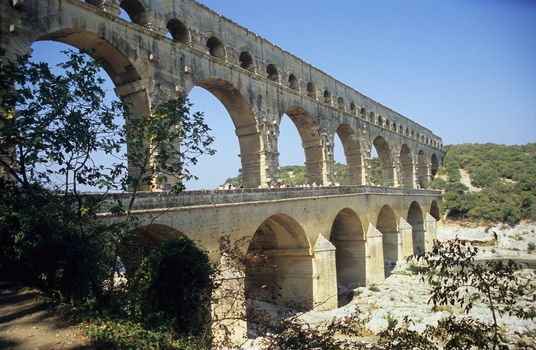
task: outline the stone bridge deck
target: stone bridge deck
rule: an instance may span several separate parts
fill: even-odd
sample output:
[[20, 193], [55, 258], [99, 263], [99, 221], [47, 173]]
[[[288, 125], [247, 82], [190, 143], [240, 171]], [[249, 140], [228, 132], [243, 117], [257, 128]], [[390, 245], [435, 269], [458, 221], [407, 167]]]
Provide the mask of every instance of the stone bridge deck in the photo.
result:
[[[438, 196], [439, 191], [418, 189], [399, 188], [372, 186], [335, 186], [333, 187], [312, 187], [306, 188], [298, 187], [255, 189], [248, 188], [229, 190], [207, 190], [185, 191], [180, 193], [158, 192], [141, 192], [137, 194], [137, 198], [133, 206], [133, 210], [144, 210], [164, 208], [167, 210], [174, 208], [197, 206], [210, 206], [230, 204], [238, 205], [243, 203], [284, 200], [287, 199], [300, 199], [332, 196], [374, 194]], [[114, 195], [115, 199], [120, 201], [126, 207], [131, 194], [122, 194]]]

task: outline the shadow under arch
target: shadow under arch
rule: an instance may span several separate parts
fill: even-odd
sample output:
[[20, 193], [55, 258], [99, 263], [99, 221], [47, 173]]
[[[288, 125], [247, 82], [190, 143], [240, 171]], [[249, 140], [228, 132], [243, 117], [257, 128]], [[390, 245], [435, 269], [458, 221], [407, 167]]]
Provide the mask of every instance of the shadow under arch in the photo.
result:
[[[308, 183], [324, 184], [324, 179], [323, 172], [324, 162], [322, 141], [319, 132], [318, 126], [309, 112], [302, 107], [290, 106], [285, 112], [297, 129], [301, 139], [302, 145], [305, 155], [305, 159], [306, 175]], [[280, 154], [283, 150], [279, 150]]]
[[425, 188], [427, 185], [429, 181], [428, 174], [428, 166], [426, 158], [422, 149], [418, 153], [417, 157], [418, 169], [418, 183], [420, 187], [421, 188]]
[[339, 307], [345, 305], [350, 302], [353, 295], [353, 289], [366, 285], [366, 256], [365, 235], [361, 220], [354, 210], [347, 208], [343, 208], [336, 216], [331, 227], [330, 240], [336, 248], [336, 263], [337, 279], [338, 301]]
[[310, 244], [301, 225], [290, 216], [283, 214], [275, 214], [263, 221], [259, 226], [253, 236], [248, 248], [248, 256], [254, 260], [246, 265], [245, 282], [245, 289], [246, 299], [268, 302], [281, 306], [291, 305], [303, 309], [311, 309], [313, 304], [313, 257], [310, 251]]
[[432, 179], [437, 175], [439, 168], [439, 162], [438, 158], [434, 152], [431, 157], [431, 175]]
[[399, 239], [396, 216], [394, 210], [388, 205], [384, 205], [381, 209], [378, 215], [376, 227], [382, 234], [382, 240], [384, 260], [384, 269], [385, 277], [389, 276], [397, 263], [399, 254], [398, 247], [399, 249]]
[[430, 215], [435, 218], [437, 222], [438, 221], [440, 220], [440, 212], [438, 204], [434, 199], [431, 203], [430, 208]]
[[414, 188], [414, 180], [413, 161], [410, 150], [407, 144], [402, 144], [400, 152], [400, 162], [401, 166], [402, 174], [401, 184], [406, 188]]
[[425, 237], [424, 222], [423, 213], [421, 208], [418, 202], [414, 201], [410, 205], [407, 216], [407, 221], [412, 227], [413, 255], [423, 254], [425, 251]]
[[348, 185], [364, 185], [364, 177], [363, 170], [364, 172], [363, 161], [361, 151], [355, 130], [347, 124], [340, 124], [337, 129], [336, 132], [340, 139], [343, 147], [347, 165], [348, 177]]
[[249, 188], [257, 188], [261, 183], [261, 137], [253, 110], [240, 91], [228, 81], [217, 78], [204, 78], [194, 84], [208, 91], [212, 94], [221, 102], [228, 112], [234, 125], [239, 142], [241, 163], [242, 167], [242, 176], [243, 186]]
[[391, 150], [389, 145], [387, 141], [381, 136], [377, 136], [373, 142], [373, 146], [375, 147], [379, 157], [385, 186], [394, 186], [394, 169], [392, 161]]

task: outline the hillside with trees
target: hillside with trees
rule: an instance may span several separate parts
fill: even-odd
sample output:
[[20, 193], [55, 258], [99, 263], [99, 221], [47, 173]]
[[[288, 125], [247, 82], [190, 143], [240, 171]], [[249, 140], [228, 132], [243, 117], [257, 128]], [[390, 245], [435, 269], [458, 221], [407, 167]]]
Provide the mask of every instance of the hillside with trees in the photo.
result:
[[[444, 194], [442, 203], [444, 212], [448, 218], [477, 221], [500, 222], [515, 224], [522, 220], [536, 220], [536, 143], [531, 143], [524, 145], [501, 145], [489, 144], [466, 144], [447, 146], [442, 168], [434, 182], [430, 183], [430, 187], [443, 190]], [[471, 190], [461, 182], [460, 168], [469, 173], [470, 183], [475, 188]]]

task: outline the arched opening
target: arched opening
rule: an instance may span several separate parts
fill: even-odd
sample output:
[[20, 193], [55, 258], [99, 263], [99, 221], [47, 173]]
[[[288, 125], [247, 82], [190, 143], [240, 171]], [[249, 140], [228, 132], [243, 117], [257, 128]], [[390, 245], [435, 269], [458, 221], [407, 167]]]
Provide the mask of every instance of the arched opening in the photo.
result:
[[434, 200], [433, 200], [430, 207], [430, 215], [436, 219], [436, 221], [439, 221], [440, 219], [440, 213], [438, 203]]
[[119, 5], [122, 10], [127, 14], [128, 18], [132, 23], [144, 26], [148, 23], [147, 13], [144, 7], [140, 1], [136, 0], [122, 0]]
[[366, 117], [366, 111], [364, 107], [361, 107], [359, 111], [359, 117], [363, 119], [367, 118]]
[[[324, 184], [323, 177], [323, 157], [322, 144], [317, 125], [309, 112], [300, 107], [290, 107], [281, 118], [280, 135], [284, 134], [284, 126], [285, 114], [291, 120], [299, 134], [299, 140], [294, 136], [290, 144], [284, 145], [281, 141], [281, 136], [278, 140], [278, 146], [280, 157], [280, 165], [297, 165], [295, 164], [284, 164], [283, 159], [288, 157], [287, 153], [294, 153], [294, 159], [297, 158], [300, 148], [305, 156], [305, 174], [298, 175], [294, 171], [291, 179], [288, 175], [290, 181], [289, 185], [299, 185], [301, 182], [311, 184], [316, 183], [317, 185]], [[297, 147], [291, 144], [298, 145], [301, 140], [301, 145]]]
[[[230, 83], [220, 79], [208, 78], [197, 82], [197, 86], [189, 94], [195, 110], [204, 110], [204, 117], [215, 139], [213, 146], [217, 153], [213, 156], [201, 158], [197, 165], [192, 168], [192, 172], [199, 177], [201, 181], [190, 181], [186, 183], [188, 189], [214, 189], [225, 183], [227, 179], [232, 178], [234, 187], [256, 188], [261, 184], [260, 173], [260, 134], [256, 129], [256, 120], [252, 108], [243, 96], [241, 92]], [[231, 135], [238, 135], [238, 148], [235, 140], [231, 145], [229, 139]], [[230, 118], [220, 118], [228, 114]]]
[[402, 172], [402, 177], [401, 182], [404, 188], [414, 188], [414, 179], [413, 162], [411, 154], [409, 147], [404, 143], [401, 148], [400, 155], [400, 160]]
[[432, 180], [437, 175], [439, 168], [439, 161], [436, 155], [434, 154], [432, 154], [431, 159], [431, 172]]
[[219, 39], [213, 36], [207, 40], [206, 45], [206, 46], [208, 50], [208, 54], [217, 58], [224, 58], [225, 56], [225, 50], [223, 45]]
[[396, 122], [393, 122], [392, 125], [392, 129], [395, 133], [396, 132], [398, 131]]
[[253, 59], [250, 53], [245, 51], [244, 51], [240, 53], [239, 59], [240, 63], [240, 67], [249, 71], [254, 71], [255, 67]]
[[378, 117], [378, 125], [382, 127], [383, 127], [383, 118], [380, 114]]
[[190, 36], [187, 28], [182, 22], [177, 19], [172, 19], [170, 20], [169, 20], [166, 26], [173, 40], [184, 44], [188, 43], [190, 40]]
[[324, 103], [332, 105], [331, 104], [331, 93], [327, 90], [325, 90], [323, 94], [323, 99]]
[[357, 113], [356, 106], [353, 102], [351, 103], [350, 104], [350, 111], [354, 116]]
[[[114, 91], [114, 86], [118, 88], [129, 87], [129, 83], [139, 81], [141, 77], [130, 61], [130, 59], [111, 43], [105, 40], [96, 34], [80, 28], [70, 28], [43, 34], [36, 39], [32, 46], [34, 59], [47, 62], [52, 66], [64, 61], [66, 57], [60, 52], [73, 47], [89, 52], [93, 58], [101, 63], [106, 74], [100, 76], [104, 81], [104, 89], [109, 92]], [[149, 102], [146, 90], [142, 87], [135, 90], [130, 90], [123, 98], [126, 103], [130, 105], [130, 117], [135, 118], [141, 116], [146, 116], [150, 114]], [[136, 177], [140, 170], [133, 158], [133, 148], [126, 148], [129, 175]], [[102, 157], [101, 164], [108, 167], [117, 162], [117, 158], [107, 157]], [[112, 92], [105, 98], [109, 100], [115, 99]], [[116, 120], [117, 125], [125, 124], [125, 120]], [[149, 190], [149, 185], [142, 185], [141, 190]], [[79, 188], [79, 190], [100, 190], [93, 188]], [[119, 157], [126, 152], [122, 150], [116, 155]]]
[[427, 185], [429, 180], [428, 177], [428, 167], [426, 158], [423, 151], [421, 149], [418, 153], [417, 161], [418, 171], [417, 169], [418, 177], [418, 184], [420, 188], [425, 188]]
[[344, 99], [341, 97], [339, 97], [337, 101], [338, 108], [344, 111], [345, 110], [345, 106]]
[[374, 123], [375, 123], [375, 113], [372, 111], [370, 111], [369, 114], [369, 122]]
[[313, 305], [313, 257], [310, 252], [310, 246], [302, 227], [292, 218], [284, 214], [276, 214], [264, 220], [257, 229], [252, 238], [248, 248], [248, 255], [253, 262], [246, 265], [245, 278], [245, 290], [246, 298], [250, 301], [262, 301], [281, 306], [291, 306], [306, 310], [311, 309]]
[[413, 253], [415, 255], [423, 254], [425, 251], [425, 235], [423, 215], [420, 205], [414, 201], [410, 206], [407, 217], [407, 221], [412, 227]]
[[390, 186], [394, 186], [394, 168], [392, 162], [391, 151], [389, 146], [386, 140], [383, 137], [379, 136], [373, 140], [373, 145], [377, 153], [380, 165], [382, 172], [383, 183], [377, 185]]
[[339, 307], [345, 305], [350, 302], [353, 294], [353, 289], [366, 285], [366, 255], [364, 231], [362, 224], [357, 214], [351, 209], [345, 208], [337, 214], [331, 228], [330, 240], [336, 248], [336, 261], [337, 283]]
[[317, 98], [317, 94], [315, 85], [311, 82], [308, 82], [307, 85], [307, 93], [308, 97], [315, 99]]
[[388, 205], [383, 205], [378, 216], [376, 228], [382, 233], [383, 248], [385, 277], [389, 276], [396, 265], [398, 258], [398, 247], [399, 243], [397, 225], [395, 214], [392, 208]]
[[294, 90], [299, 90], [299, 82], [298, 80], [294, 74], [290, 74], [288, 80], [289, 88], [293, 89]]
[[[336, 133], [341, 142], [344, 153], [344, 157], [346, 165], [346, 171], [347, 175], [345, 176], [347, 183], [340, 183], [343, 185], [364, 185], [364, 171], [362, 155], [356, 133], [348, 124], [342, 124], [337, 128]], [[337, 155], [338, 150], [336, 146], [334, 153]]]
[[385, 122], [385, 128], [390, 129], [390, 123], [389, 119], [386, 119]]
[[407, 126], [405, 129], [404, 135], [405, 133], [405, 136], [409, 136], [409, 130]]
[[279, 75], [278, 70], [274, 64], [269, 64], [267, 67], [266, 71], [267, 75], [267, 79], [277, 82], [279, 81]]

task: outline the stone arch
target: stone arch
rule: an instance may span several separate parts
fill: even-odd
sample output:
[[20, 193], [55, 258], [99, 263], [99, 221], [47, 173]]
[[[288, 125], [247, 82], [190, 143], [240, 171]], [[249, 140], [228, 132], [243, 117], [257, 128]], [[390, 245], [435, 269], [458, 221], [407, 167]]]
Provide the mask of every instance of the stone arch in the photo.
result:
[[116, 86], [118, 86], [141, 79], [140, 75], [133, 65], [130, 59], [111, 43], [95, 33], [79, 28], [68, 28], [55, 31], [39, 36], [35, 41], [44, 41], [48, 40], [61, 42], [86, 51], [95, 59], [99, 61]]
[[355, 103], [351, 102], [349, 106], [350, 112], [354, 115], [356, 115], [357, 111]]
[[249, 188], [255, 188], [261, 184], [261, 157], [260, 153], [261, 147], [260, 134], [258, 130], [254, 113], [252, 108], [239, 90], [232, 84], [227, 81], [216, 78], [206, 78], [197, 82], [196, 85], [207, 90], [215, 96], [224, 106], [227, 110], [234, 124], [239, 141], [241, 163], [242, 165], [242, 176], [243, 186]]
[[285, 113], [291, 120], [297, 129], [301, 139], [304, 150], [305, 156], [306, 175], [309, 183], [324, 184], [323, 169], [323, 151], [322, 142], [318, 127], [311, 114], [303, 108], [301, 107], [292, 106], [287, 109]]
[[383, 118], [380, 114], [378, 117], [378, 120], [377, 121], [379, 126], [382, 127], [383, 127], [383, 121], [384, 123]]
[[224, 58], [226, 55], [224, 46], [220, 40], [214, 36], [210, 36], [206, 42], [206, 46], [208, 50], [208, 54], [217, 58]]
[[373, 145], [376, 149], [381, 165], [383, 178], [384, 182], [384, 186], [394, 186], [394, 167], [392, 161], [391, 151], [389, 145], [385, 139], [381, 136], [377, 136], [373, 141]]
[[347, 304], [351, 299], [353, 289], [366, 285], [366, 258], [365, 235], [361, 221], [358, 215], [351, 208], [343, 208], [337, 215], [334, 220], [331, 228], [330, 239], [331, 243], [336, 247], [336, 256], [337, 286], [339, 298], [339, 307]]
[[278, 82], [279, 80], [279, 73], [277, 67], [273, 64], [268, 64], [266, 69], [267, 79], [272, 80], [270, 81]]
[[[97, 34], [88, 30], [81, 28], [63, 28], [65, 29], [53, 30], [44, 33], [36, 37], [34, 41], [44, 41], [49, 40], [64, 43], [85, 51], [89, 53], [95, 60], [101, 62], [102, 66], [116, 87], [116, 94], [124, 99], [130, 106], [130, 117], [134, 118], [142, 116], [146, 116], [150, 114], [150, 101], [145, 87], [132, 88], [130, 84], [141, 80], [141, 76], [134, 66], [130, 58], [112, 43], [106, 40]], [[140, 170], [132, 158], [134, 149], [127, 147], [127, 152], [128, 174], [136, 178]], [[149, 190], [149, 185], [143, 185], [139, 190]], [[129, 119], [125, 119], [127, 124]]]
[[428, 182], [428, 166], [426, 158], [422, 149], [418, 153], [417, 160], [417, 164], [418, 184], [420, 188], [424, 188], [427, 186]]
[[414, 178], [413, 161], [410, 150], [407, 144], [403, 144], [400, 151], [400, 162], [402, 173], [402, 179], [401, 184], [406, 188], [414, 188]]
[[391, 127], [389, 119], [386, 119], [385, 122], [385, 128], [390, 129], [390, 125]]
[[288, 80], [289, 88], [290, 88], [294, 90], [299, 90], [299, 81], [294, 74], [290, 74]]
[[363, 170], [364, 172], [363, 161], [360, 147], [356, 133], [348, 124], [342, 124], [337, 128], [336, 132], [342, 143], [346, 160], [348, 171], [348, 185], [364, 185], [364, 177]]
[[432, 179], [436, 176], [439, 169], [439, 162], [438, 158], [434, 152], [431, 157], [431, 175]]
[[430, 208], [430, 215], [437, 221], [441, 220], [440, 219], [440, 212], [438, 204], [434, 199], [431, 203]]
[[307, 93], [308, 97], [315, 99], [317, 98], [317, 93], [316, 88], [314, 84], [315, 83], [309, 82], [307, 84]]
[[366, 111], [364, 107], [361, 107], [359, 110], [359, 117], [361, 117], [363, 119], [367, 118], [366, 117]]
[[382, 234], [382, 240], [384, 259], [384, 265], [385, 277], [389, 276], [396, 265], [399, 254], [398, 250], [399, 246], [399, 239], [396, 216], [394, 210], [388, 205], [384, 205], [379, 212], [377, 220], [376, 227]]
[[341, 97], [339, 97], [337, 101], [338, 108], [344, 111], [345, 109], [345, 103], [343, 98]]
[[396, 131], [397, 133], [398, 129], [396, 122], [393, 122], [392, 125], [392, 129], [395, 133]]
[[410, 205], [407, 216], [407, 221], [412, 227], [413, 255], [423, 254], [425, 251], [425, 237], [424, 222], [423, 213], [419, 204], [415, 200]]
[[252, 72], [255, 71], [255, 64], [252, 56], [249, 52], [245, 51], [242, 51], [239, 56], [240, 67], [247, 70]]
[[189, 43], [191, 39], [189, 31], [184, 23], [179, 20], [175, 18], [171, 18], [167, 23], [166, 27], [174, 41], [179, 42], [185, 44]]
[[245, 274], [245, 291], [247, 299], [264, 301], [282, 306], [291, 303], [303, 303], [302, 308], [311, 309], [313, 305], [313, 257], [310, 251], [310, 244], [301, 225], [291, 217], [285, 214], [275, 214], [263, 221], [254, 233], [248, 248], [248, 256], [259, 263], [247, 264]]
[[327, 104], [331, 105], [332, 99], [331, 93], [326, 89], [323, 94], [323, 102]]
[[122, 8], [128, 15], [131, 21], [136, 24], [144, 26], [148, 24], [147, 10], [143, 4], [138, 0], [122, 0], [119, 4], [120, 8]]
[[369, 114], [369, 120], [371, 123], [375, 123], [375, 113], [372, 111], [370, 111]]

